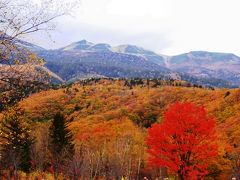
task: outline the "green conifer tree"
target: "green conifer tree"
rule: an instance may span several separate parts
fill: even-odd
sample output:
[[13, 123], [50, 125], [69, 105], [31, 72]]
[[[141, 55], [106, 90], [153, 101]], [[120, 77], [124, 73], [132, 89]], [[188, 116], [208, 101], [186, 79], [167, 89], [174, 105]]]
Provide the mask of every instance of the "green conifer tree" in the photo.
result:
[[54, 116], [54, 118], [52, 124], [52, 125], [50, 128], [51, 149], [51, 151], [55, 154], [61, 154], [64, 150], [70, 152], [68, 153], [73, 154], [74, 150], [74, 147], [72, 134], [68, 128], [68, 124], [65, 120], [63, 115], [59, 112]]
[[68, 124], [65, 120], [64, 116], [59, 111], [54, 117], [52, 124], [50, 128], [50, 148], [52, 164], [54, 171], [54, 175], [57, 180], [58, 173], [61, 171], [65, 171], [63, 169], [69, 162], [72, 158], [74, 154], [74, 149], [73, 138], [72, 134], [68, 128]]

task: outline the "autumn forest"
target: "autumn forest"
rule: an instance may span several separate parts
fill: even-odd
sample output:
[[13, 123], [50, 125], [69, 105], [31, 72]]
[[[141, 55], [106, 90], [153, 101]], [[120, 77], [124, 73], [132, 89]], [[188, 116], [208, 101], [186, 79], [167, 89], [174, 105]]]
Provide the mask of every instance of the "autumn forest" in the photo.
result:
[[142, 179], [145, 178], [151, 179], [161, 178], [198, 179], [225, 179], [239, 175], [239, 129], [238, 124], [240, 108], [240, 89], [213, 89], [197, 87], [186, 87], [183, 82], [169, 82], [157, 80], [148, 80], [136, 79], [132, 80], [110, 79], [91, 79], [74, 83], [67, 86], [43, 91], [29, 96], [11, 108], [2, 112], [1, 136], [2, 140], [1, 147], [1, 177], [7, 179], [12, 176], [33, 178], [58, 179]]

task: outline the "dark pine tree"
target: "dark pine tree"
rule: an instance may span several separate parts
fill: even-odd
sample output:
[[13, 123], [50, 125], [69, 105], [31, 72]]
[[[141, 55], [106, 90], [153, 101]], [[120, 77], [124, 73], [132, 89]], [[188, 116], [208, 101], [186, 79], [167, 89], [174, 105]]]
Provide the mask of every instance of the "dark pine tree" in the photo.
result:
[[64, 116], [59, 112], [54, 116], [54, 118], [52, 124], [51, 128], [50, 126], [50, 132], [51, 146], [51, 151], [55, 154], [60, 154], [64, 151], [66, 151], [71, 154], [73, 154], [74, 150], [74, 147], [72, 134], [68, 128], [68, 124], [65, 120]]
[[62, 113], [58, 112], [54, 117], [52, 124], [50, 128], [50, 149], [52, 156], [51, 155], [52, 164], [54, 171], [54, 175], [56, 179], [58, 177], [57, 176], [60, 171], [64, 171], [66, 168], [65, 167], [72, 158], [74, 154], [73, 136], [69, 129], [68, 128], [68, 123], [66, 122], [64, 117]]
[[25, 118], [24, 120], [23, 112], [21, 109], [17, 108], [13, 108], [7, 111], [7, 112], [4, 116], [4, 118], [1, 125], [1, 131], [0, 135], [2, 144], [1, 147], [1, 163], [3, 167], [8, 168], [12, 167], [15, 172], [19, 170], [29, 173], [31, 168], [31, 158], [30, 153], [32, 144], [34, 143], [34, 139], [30, 136], [30, 128]]

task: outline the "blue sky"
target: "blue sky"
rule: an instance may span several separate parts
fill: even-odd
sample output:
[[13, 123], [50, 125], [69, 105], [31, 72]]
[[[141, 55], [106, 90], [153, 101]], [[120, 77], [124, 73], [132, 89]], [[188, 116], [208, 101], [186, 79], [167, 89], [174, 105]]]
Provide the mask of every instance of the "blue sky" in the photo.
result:
[[72, 16], [67, 16], [57, 19], [57, 29], [51, 33], [51, 39], [46, 35], [39, 34], [32, 36], [31, 41], [46, 48], [58, 48], [67, 45], [72, 42], [78, 41], [84, 39], [96, 43], [108, 43], [112, 45], [127, 44], [134, 44], [157, 52], [163, 54], [172, 55], [195, 50], [203, 50], [219, 52], [231, 52], [240, 55], [240, 25], [239, 21], [240, 13], [239, 9], [240, 5], [240, 0], [81, 0], [78, 7], [74, 12]]

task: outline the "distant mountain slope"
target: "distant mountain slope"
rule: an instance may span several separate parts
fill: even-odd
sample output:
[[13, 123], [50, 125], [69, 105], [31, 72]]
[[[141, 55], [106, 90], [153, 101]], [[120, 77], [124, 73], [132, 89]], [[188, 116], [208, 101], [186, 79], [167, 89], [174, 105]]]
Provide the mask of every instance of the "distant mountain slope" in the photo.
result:
[[28, 42], [22, 40], [16, 39], [15, 41], [15, 45], [16, 44], [21, 47], [23, 47], [31, 51], [35, 52], [47, 50], [41, 47]]
[[119, 45], [121, 46], [113, 47], [111, 50], [114, 52], [124, 53], [131, 54], [135, 55], [140, 56], [151, 62], [155, 63], [161, 66], [165, 66], [164, 56], [160, 55], [157, 54], [152, 51], [146, 50], [140, 47], [135, 46], [131, 45]]
[[46, 60], [46, 67], [53, 72], [66, 81], [72, 81], [87, 77], [122, 77], [129, 78], [133, 77], [152, 78], [157, 78], [161, 77], [170, 78], [180, 78], [191, 82], [209, 86], [226, 87], [233, 87], [240, 86], [240, 58], [234, 54], [226, 53], [220, 53], [201, 51], [193, 51], [188, 53], [172, 56], [160, 55], [152, 51], [147, 50], [137, 46], [131, 45], [121, 45], [113, 47], [109, 44], [103, 43], [94, 44], [85, 40], [81, 40], [59, 49], [52, 50], [48, 50], [23, 41], [19, 43], [35, 52]]
[[[0, 76], [12, 78], [22, 78], [26, 80], [34, 80], [34, 81], [38, 80], [42, 81], [42, 78], [44, 78], [46, 76], [48, 77], [50, 82], [55, 84], [56, 83], [62, 83], [65, 81], [47, 68], [42, 66], [36, 65], [31, 65], [33, 66], [27, 65], [11, 65], [11, 67], [8, 65], [4, 64], [0, 64]], [[40, 73], [44, 75], [43, 77], [40, 77], [39, 78]]]
[[240, 58], [234, 54], [220, 53], [214, 53], [202, 51], [196, 51], [175, 56], [170, 56], [160, 55], [152, 51], [146, 50], [140, 47], [129, 45], [121, 45], [113, 47], [108, 44], [102, 43], [96, 44], [83, 40], [59, 49], [51, 51], [41, 51], [40, 56], [44, 57], [47, 61], [47, 67], [51, 70], [56, 73], [64, 79], [67, 80], [80, 78], [86, 75], [91, 76], [124, 77], [138, 77], [153, 78], [166, 76], [182, 78], [183, 80], [188, 80], [193, 83], [199, 83], [205, 85], [224, 87], [240, 86]]
[[157, 54], [152, 51], [146, 50], [140, 47], [135, 46], [131, 45], [121, 45], [113, 47], [108, 44], [104, 43], [102, 43], [94, 44], [85, 40], [81, 40], [81, 41], [73, 43], [65, 47], [59, 49], [57, 50], [64, 51], [69, 51], [74, 52], [72, 51], [93, 52], [108, 52], [125, 54], [129, 54], [137, 56], [144, 58], [144, 59], [157, 64], [163, 66], [165, 65], [164, 58], [163, 56]]
[[137, 56], [129, 54], [118, 53], [109, 51], [100, 51], [102, 52], [94, 51], [69, 51], [57, 50], [55, 51], [44, 51], [39, 53], [39, 56], [44, 57], [47, 61], [46, 65], [49, 69], [57, 74], [67, 81], [82, 78], [86, 76], [91, 76], [114, 77], [131, 78], [135, 77], [150, 78], [169, 77], [172, 72], [168, 69], [148, 61], [142, 57]]
[[[17, 78], [21, 76], [21, 78], [23, 78], [27, 80], [32, 79], [37, 80], [34, 76], [40, 72], [49, 77], [49, 81], [53, 83], [63, 83], [64, 81], [63, 79], [53, 72], [51, 71], [46, 67], [41, 66], [36, 64], [35, 65], [31, 64], [26, 64], [27, 61], [24, 61], [28, 58], [32, 51], [33, 52], [47, 51], [47, 50], [41, 47], [25, 41], [18, 39], [13, 39], [13, 41], [12, 41], [15, 45], [15, 47], [12, 47], [11, 54], [12, 55], [8, 57], [7, 61], [3, 58], [4, 59], [0, 59], [0, 78], [4, 77], [13, 78]], [[19, 64], [15, 64], [15, 59], [19, 60]], [[10, 36], [5, 35], [8, 37]]]
[[240, 58], [237, 56], [233, 54], [227, 53], [216, 53], [200, 51], [194, 51], [188, 53], [175, 56], [171, 57], [169, 61], [170, 65], [171, 66], [167, 66], [172, 70], [179, 72], [186, 73], [195, 76], [205, 78], [216, 78], [224, 80], [232, 83], [239, 86], [240, 84]]

